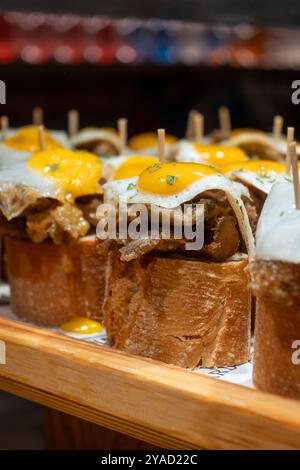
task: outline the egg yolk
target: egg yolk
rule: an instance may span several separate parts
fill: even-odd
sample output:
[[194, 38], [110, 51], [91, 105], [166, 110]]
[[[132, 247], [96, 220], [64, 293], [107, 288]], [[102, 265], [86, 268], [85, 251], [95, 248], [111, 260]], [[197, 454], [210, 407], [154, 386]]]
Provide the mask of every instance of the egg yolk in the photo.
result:
[[74, 151], [63, 149], [58, 149], [54, 151], [46, 151], [37, 153], [29, 158], [27, 164], [30, 169], [35, 170], [43, 174], [49, 180], [63, 190], [64, 198], [70, 201], [80, 196], [86, 195], [99, 194], [103, 192], [99, 183], [102, 176], [102, 164], [99, 158], [88, 152]]
[[[21, 151], [33, 153], [38, 152], [40, 149], [39, 132], [37, 127], [24, 127], [17, 132], [12, 136], [4, 140], [4, 144], [14, 149]], [[44, 129], [44, 138], [45, 146], [46, 150], [52, 150], [56, 149], [63, 148], [62, 144], [58, 142]]]
[[[149, 133], [144, 133], [138, 134], [130, 139], [129, 142], [129, 147], [136, 151], [139, 151], [148, 148], [157, 147], [158, 145], [158, 138], [156, 133], [152, 132], [147, 132]], [[177, 139], [175, 136], [167, 134], [165, 137], [165, 144], [170, 145], [177, 141]]]
[[63, 331], [70, 333], [85, 334], [101, 333], [102, 329], [103, 329], [101, 324], [97, 321], [92, 320], [85, 317], [74, 317], [74, 318], [67, 322], [60, 326]]
[[130, 157], [122, 163], [116, 171], [114, 175], [113, 179], [123, 179], [138, 176], [142, 173], [141, 172], [151, 165], [158, 162], [158, 158], [154, 157], [142, 156], [133, 156], [135, 157]]
[[139, 191], [152, 194], [166, 196], [180, 193], [196, 181], [208, 176], [220, 174], [217, 170], [210, 166], [205, 164], [195, 163], [185, 163], [173, 162], [171, 163], [157, 163], [149, 167], [140, 174], [137, 187]]
[[202, 145], [195, 142], [194, 146], [197, 152], [199, 152], [201, 159], [214, 166], [217, 168], [222, 168], [222, 166], [237, 162], [242, 162], [248, 160], [246, 153], [241, 149], [237, 147], [226, 147], [219, 145]]
[[240, 163], [232, 164], [222, 167], [222, 173], [227, 174], [236, 171], [247, 171], [255, 173], [260, 175], [267, 176], [276, 173], [285, 173], [285, 166], [283, 163], [270, 161], [266, 160], [250, 160]]

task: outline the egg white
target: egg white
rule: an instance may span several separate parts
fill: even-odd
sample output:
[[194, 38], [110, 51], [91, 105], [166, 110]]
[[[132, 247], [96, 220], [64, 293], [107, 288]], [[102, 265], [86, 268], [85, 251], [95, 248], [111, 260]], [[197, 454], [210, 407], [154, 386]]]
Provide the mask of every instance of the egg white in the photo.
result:
[[[244, 143], [253, 141], [263, 146], [271, 147], [278, 152], [283, 156], [286, 155], [287, 149], [287, 141], [284, 137], [277, 140], [274, 139], [273, 134], [269, 133], [257, 132], [245, 131], [219, 143], [224, 146], [238, 146]], [[296, 150], [298, 155], [300, 153], [300, 145], [297, 145]], [[256, 154], [251, 156], [256, 157]]]
[[[171, 146], [169, 148], [166, 153], [166, 161], [189, 162], [202, 163], [209, 164], [207, 160], [201, 159], [201, 155], [195, 148], [192, 142], [186, 139], [181, 139], [183, 140], [178, 141]], [[209, 140], [206, 136], [200, 143], [205, 145], [209, 144]]]
[[[49, 198], [58, 199], [62, 192], [61, 188], [54, 183], [50, 181], [39, 172], [31, 169], [27, 166], [27, 162], [17, 162], [15, 165], [4, 168], [0, 171], [0, 204], [2, 199], [5, 199], [5, 193], [8, 193], [15, 188], [17, 189], [28, 190], [35, 194], [36, 198]], [[6, 203], [1, 205], [1, 209], [5, 217], [9, 220], [19, 215], [12, 209], [13, 205]]]
[[[7, 167], [11, 165], [14, 165], [19, 162], [26, 161], [32, 154], [32, 152], [21, 151], [9, 146], [2, 142], [0, 145], [0, 169]], [[71, 147], [69, 139], [65, 131], [49, 130], [46, 131], [59, 143], [65, 148], [69, 149]], [[10, 129], [8, 133], [8, 137], [13, 136], [19, 129]]]
[[277, 183], [290, 182], [291, 178], [287, 175], [283, 173], [275, 173], [268, 175], [262, 175], [240, 168], [242, 169], [232, 171], [228, 173], [228, 176], [234, 180], [238, 181], [247, 185], [247, 186], [251, 186], [259, 190], [265, 194], [269, 193], [273, 185]]
[[296, 210], [293, 183], [278, 183], [273, 186], [266, 200], [262, 211], [259, 220], [256, 233], [256, 253], [255, 255], [257, 259], [274, 260], [282, 261], [292, 263], [300, 263], [300, 211]]

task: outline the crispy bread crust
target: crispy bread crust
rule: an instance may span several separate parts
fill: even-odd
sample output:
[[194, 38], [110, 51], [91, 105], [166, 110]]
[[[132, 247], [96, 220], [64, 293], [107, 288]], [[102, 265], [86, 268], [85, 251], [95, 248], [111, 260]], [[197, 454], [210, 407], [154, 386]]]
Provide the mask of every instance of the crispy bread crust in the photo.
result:
[[121, 261], [117, 250], [111, 249], [108, 258], [105, 301], [104, 306], [105, 323], [110, 344], [119, 349], [135, 354], [155, 359], [182, 367], [193, 368], [199, 365], [209, 367], [230, 366], [246, 362], [249, 358], [250, 330], [250, 298], [247, 260], [222, 263], [211, 263], [185, 259], [157, 257], [149, 254], [139, 259], [128, 262]]
[[261, 390], [274, 393], [293, 398], [300, 398], [300, 365], [293, 364], [292, 359], [293, 353], [300, 358], [292, 345], [295, 340], [300, 340], [300, 266], [295, 264], [276, 261], [267, 261], [259, 260], [251, 264], [251, 275], [253, 292], [257, 299], [256, 304], [255, 342], [254, 355], [253, 381], [256, 387]]
[[59, 325], [77, 315], [90, 317], [98, 320], [102, 320], [102, 306], [105, 284], [105, 268], [107, 253], [102, 242], [93, 237], [84, 237], [78, 241], [56, 245], [51, 242], [35, 244], [30, 241], [10, 238], [6, 238], [6, 252], [8, 276], [11, 289], [11, 307], [13, 312], [24, 319], [40, 324], [51, 326]]

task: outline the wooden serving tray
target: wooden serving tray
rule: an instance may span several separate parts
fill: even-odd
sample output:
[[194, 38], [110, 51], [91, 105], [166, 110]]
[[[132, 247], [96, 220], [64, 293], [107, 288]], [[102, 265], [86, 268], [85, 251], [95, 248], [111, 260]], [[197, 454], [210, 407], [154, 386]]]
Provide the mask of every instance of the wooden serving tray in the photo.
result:
[[300, 402], [267, 394], [181, 369], [70, 338], [54, 332], [17, 321], [0, 317], [0, 339], [6, 344], [6, 364], [0, 365], [0, 389], [128, 435], [167, 449], [300, 449]]

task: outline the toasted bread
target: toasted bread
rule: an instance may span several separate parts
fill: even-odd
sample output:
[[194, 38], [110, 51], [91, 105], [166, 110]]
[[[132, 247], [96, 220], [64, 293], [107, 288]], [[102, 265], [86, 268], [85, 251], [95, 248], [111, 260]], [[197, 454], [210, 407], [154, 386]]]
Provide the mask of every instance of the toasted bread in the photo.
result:
[[247, 259], [217, 263], [206, 262], [195, 259], [157, 256], [150, 254], [129, 262], [121, 262], [118, 249], [111, 249], [108, 258], [104, 307], [104, 318], [109, 341], [115, 348], [175, 365], [188, 368], [200, 366], [210, 367], [231, 366], [246, 362], [249, 358], [250, 334], [250, 305], [251, 301], [247, 265]]
[[56, 245], [51, 242], [36, 244], [27, 240], [6, 238], [6, 254], [8, 277], [11, 290], [11, 307], [13, 312], [24, 319], [43, 325], [53, 326], [61, 324], [74, 316], [84, 316], [100, 320], [102, 319], [102, 306], [105, 283], [105, 268], [107, 253], [103, 247], [103, 243], [92, 236], [82, 238], [77, 241]]
[[260, 260], [252, 263], [251, 268], [251, 274], [253, 291], [256, 297], [256, 312], [253, 381], [255, 386], [260, 390], [278, 394], [292, 398], [300, 399], [300, 364], [298, 364], [300, 340], [300, 265], [278, 261], [268, 261]]

